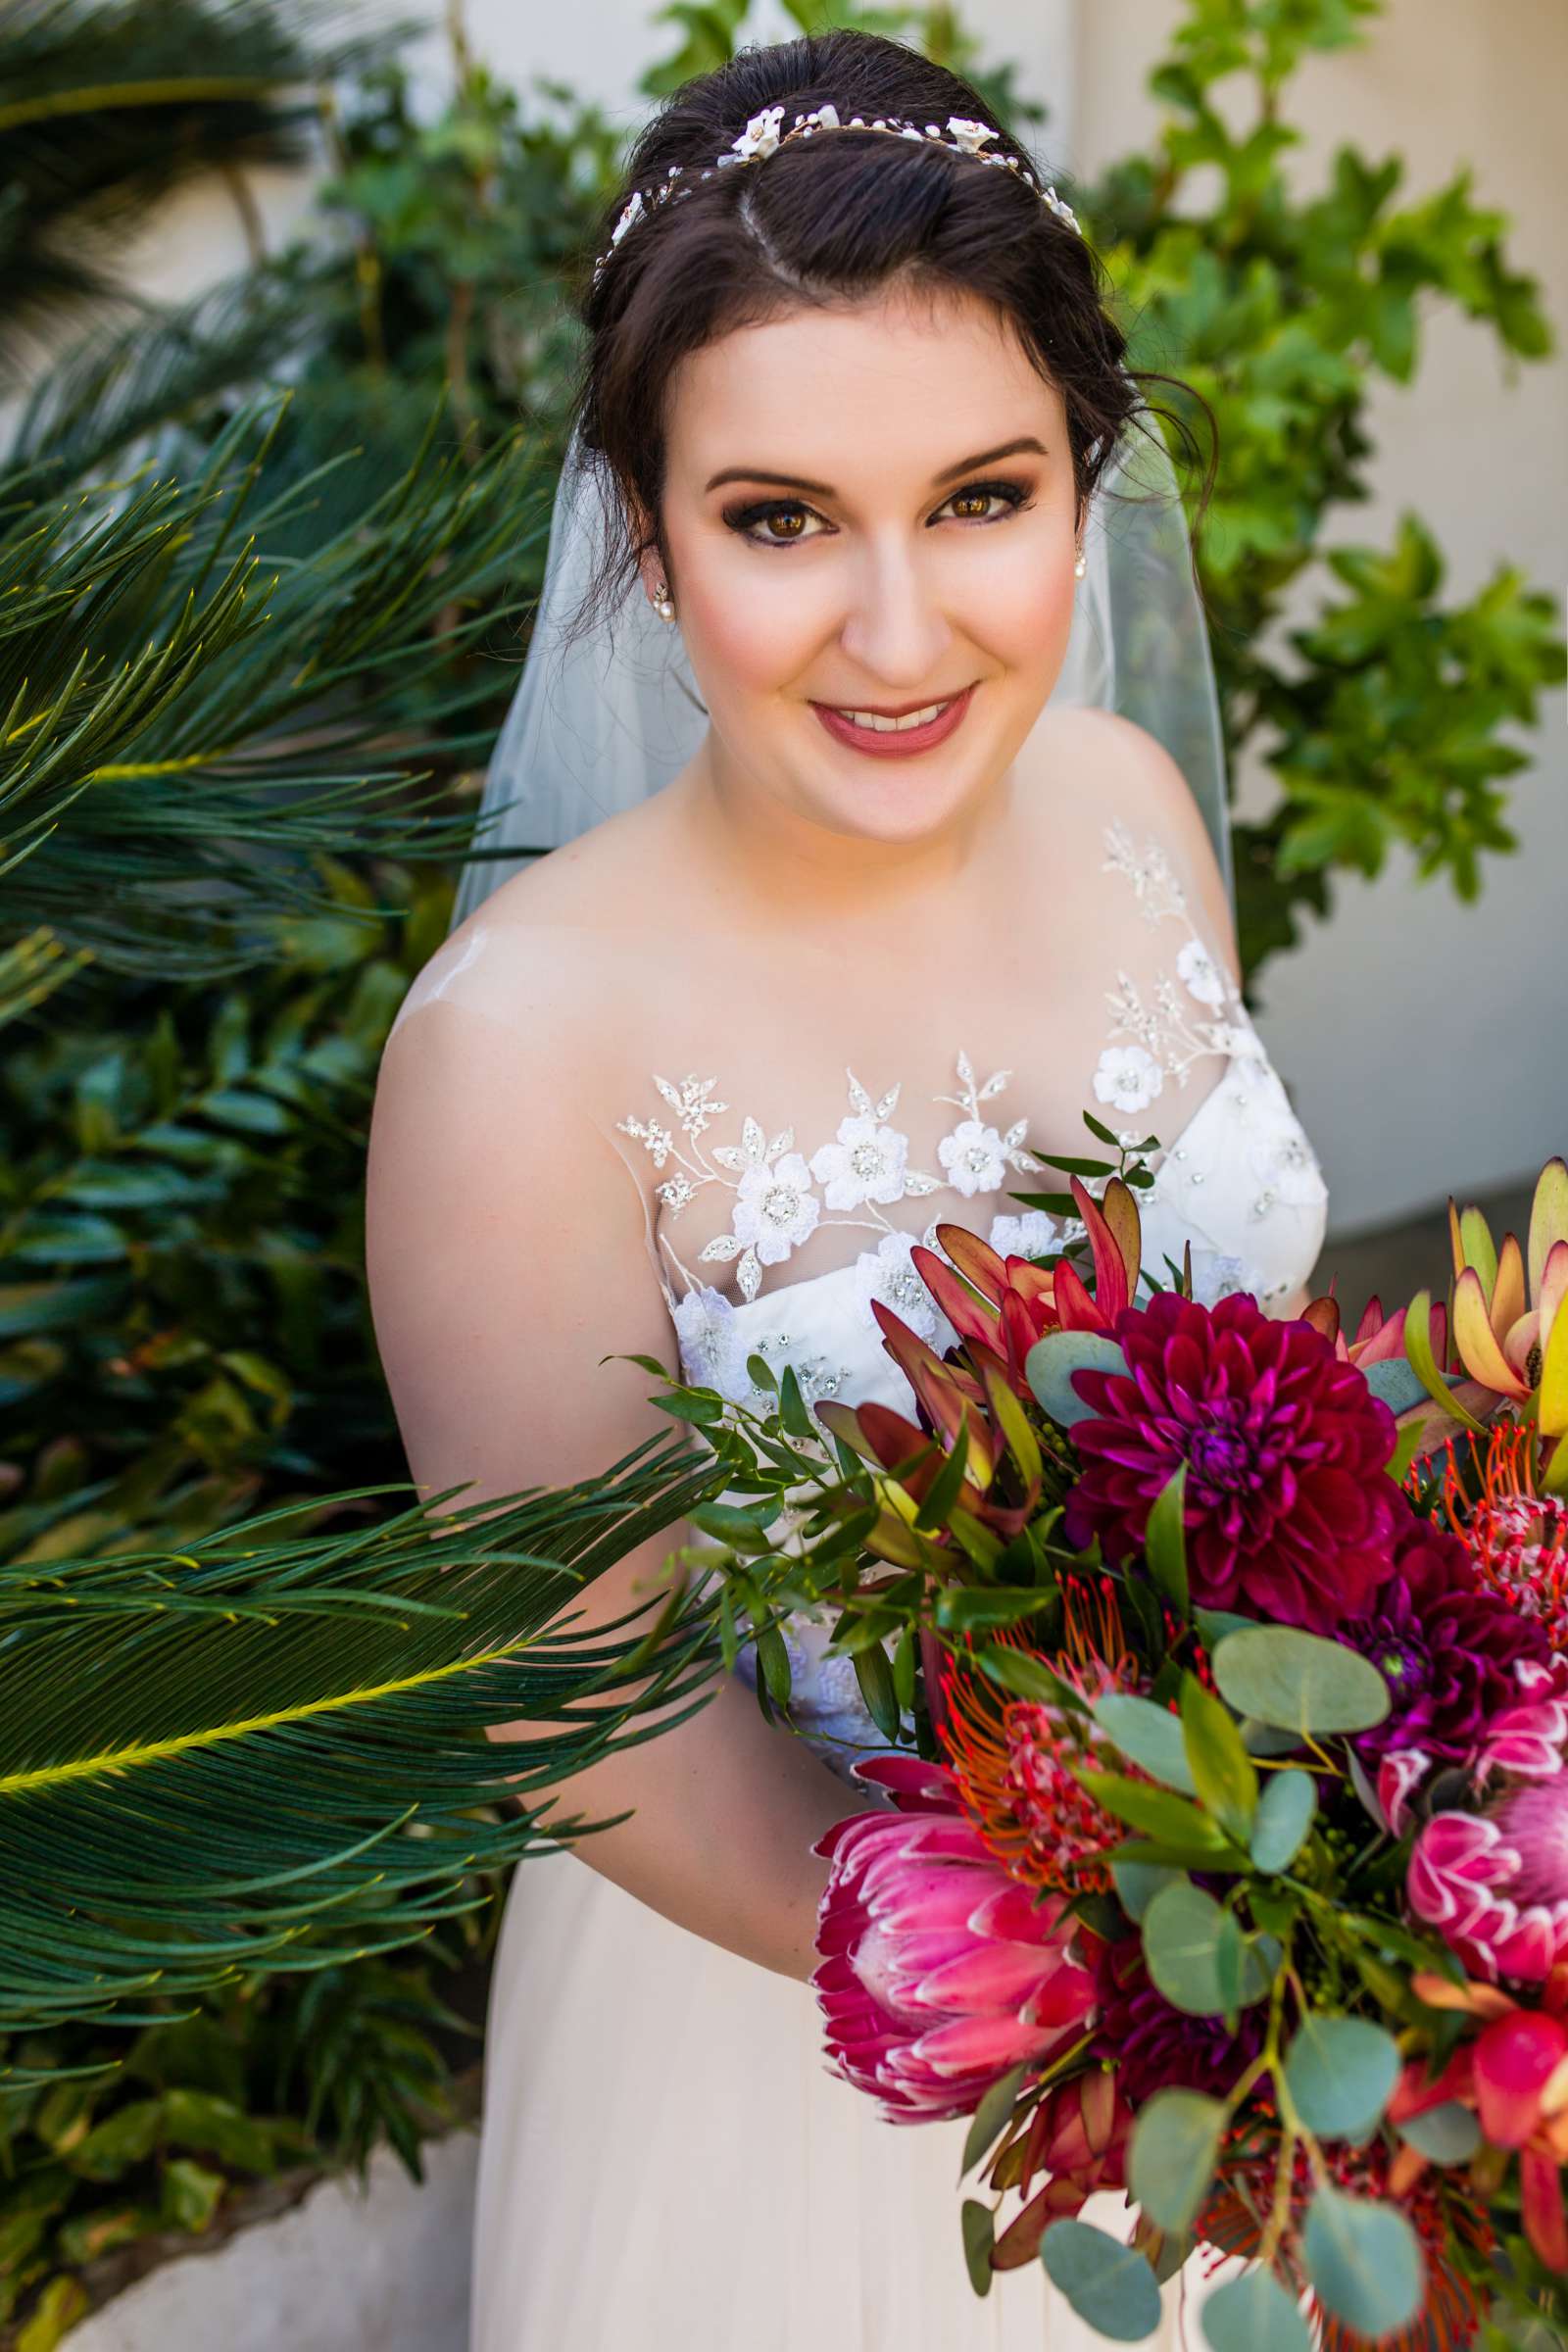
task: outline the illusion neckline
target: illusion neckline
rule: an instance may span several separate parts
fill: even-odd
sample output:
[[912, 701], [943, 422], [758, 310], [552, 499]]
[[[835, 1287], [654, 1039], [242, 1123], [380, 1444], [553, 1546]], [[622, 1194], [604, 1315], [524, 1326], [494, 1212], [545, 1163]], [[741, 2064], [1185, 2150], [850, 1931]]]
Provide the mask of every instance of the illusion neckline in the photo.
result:
[[[1216, 1083], [1168, 1145], [1161, 1145], [1152, 1184], [1144, 1197], [1149, 1201], [1159, 1196], [1161, 1184], [1178, 1149], [1186, 1151], [1212, 1107], [1223, 1098], [1242, 1073], [1244, 1056], [1231, 1056]], [[854, 1275], [857, 1263], [853, 1259], [811, 1275], [783, 1282], [762, 1291], [754, 1298], [728, 1300], [735, 1316], [751, 1315], [785, 1298], [792, 1298]], [[942, 1221], [962, 1222], [956, 1217]]]

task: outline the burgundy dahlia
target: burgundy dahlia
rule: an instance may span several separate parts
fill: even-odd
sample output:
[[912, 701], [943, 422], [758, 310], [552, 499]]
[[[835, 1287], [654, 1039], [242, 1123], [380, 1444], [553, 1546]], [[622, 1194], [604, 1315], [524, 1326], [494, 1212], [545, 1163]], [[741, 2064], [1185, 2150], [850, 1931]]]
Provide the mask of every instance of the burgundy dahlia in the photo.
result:
[[1099, 2015], [1093, 2053], [1114, 2067], [1120, 2096], [1135, 2113], [1161, 2087], [1180, 2086], [1224, 2095], [1262, 2049], [1265, 2034], [1266, 2004], [1253, 2004], [1240, 2011], [1237, 2033], [1229, 2034], [1221, 2017], [1203, 2017], [1180, 2011], [1166, 2001], [1149, 1978], [1139, 1934], [1133, 1933], [1102, 1948], [1096, 1968]]
[[1490, 1719], [1517, 1698], [1516, 1660], [1550, 1658], [1547, 1634], [1539, 1621], [1515, 1614], [1506, 1602], [1481, 1586], [1470, 1554], [1457, 1537], [1410, 1512], [1401, 1495], [1402, 1522], [1396, 1529], [1389, 1573], [1366, 1614], [1342, 1626], [1340, 1639], [1378, 1665], [1393, 1693], [1390, 1713], [1356, 1741], [1364, 1756], [1380, 1758], [1392, 1748], [1422, 1749], [1429, 1757], [1456, 1763], [1468, 1762], [1481, 1743]]
[[1390, 1546], [1403, 1500], [1384, 1470], [1396, 1439], [1394, 1415], [1353, 1365], [1338, 1362], [1332, 1344], [1308, 1324], [1270, 1319], [1246, 1292], [1224, 1298], [1211, 1309], [1162, 1291], [1143, 1308], [1123, 1310], [1114, 1330], [1129, 1373], [1081, 1370], [1072, 1376], [1078, 1394], [1095, 1411], [1071, 1431], [1085, 1469], [1065, 1508], [1066, 1539], [1079, 1546], [1098, 1535], [1107, 1557], [1117, 1562], [1141, 1546], [1152, 1503], [1184, 1461], [1187, 1465], [1185, 1524], [1191, 1595], [1200, 1606], [1238, 1609], [1325, 1634], [1365, 1612], [1388, 1572]]

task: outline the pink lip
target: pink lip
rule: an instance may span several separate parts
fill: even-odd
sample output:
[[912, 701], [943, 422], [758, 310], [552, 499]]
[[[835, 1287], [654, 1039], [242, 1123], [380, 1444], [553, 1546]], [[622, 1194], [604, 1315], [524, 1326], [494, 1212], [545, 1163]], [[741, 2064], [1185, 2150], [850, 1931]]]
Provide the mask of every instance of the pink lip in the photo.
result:
[[908, 757], [945, 741], [960, 723], [972, 698], [972, 685], [952, 701], [933, 720], [918, 728], [899, 731], [870, 729], [854, 724], [828, 706], [812, 702], [811, 707], [831, 736], [858, 751], [875, 757]]

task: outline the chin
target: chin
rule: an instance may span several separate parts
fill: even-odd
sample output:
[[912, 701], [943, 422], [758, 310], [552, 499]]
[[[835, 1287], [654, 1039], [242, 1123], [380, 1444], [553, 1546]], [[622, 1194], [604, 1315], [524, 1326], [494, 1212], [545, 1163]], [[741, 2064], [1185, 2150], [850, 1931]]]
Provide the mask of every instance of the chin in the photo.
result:
[[812, 794], [802, 803], [804, 814], [837, 833], [898, 845], [911, 845], [938, 834], [986, 797], [997, 779], [990, 771], [973, 780], [956, 782], [951, 777], [923, 782], [900, 771], [900, 762], [889, 761], [869, 778], [865, 787], [857, 792], [823, 798]]

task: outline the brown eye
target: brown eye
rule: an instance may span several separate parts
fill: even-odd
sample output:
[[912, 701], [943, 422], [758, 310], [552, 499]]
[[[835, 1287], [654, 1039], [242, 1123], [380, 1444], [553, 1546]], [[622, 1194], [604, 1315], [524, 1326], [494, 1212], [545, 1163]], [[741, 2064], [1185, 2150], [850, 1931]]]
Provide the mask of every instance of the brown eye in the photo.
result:
[[983, 509], [994, 494], [983, 490], [969, 490], [957, 494], [952, 503], [956, 510], [961, 510], [967, 501], [972, 515], [976, 509]]
[[804, 514], [800, 508], [780, 507], [768, 511], [764, 518], [769, 525], [781, 518], [791, 527], [779, 535], [787, 539], [801, 537]]

